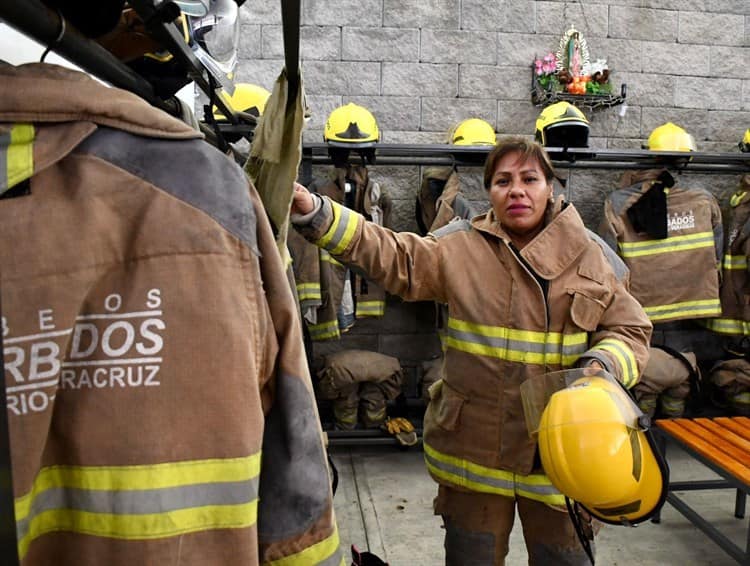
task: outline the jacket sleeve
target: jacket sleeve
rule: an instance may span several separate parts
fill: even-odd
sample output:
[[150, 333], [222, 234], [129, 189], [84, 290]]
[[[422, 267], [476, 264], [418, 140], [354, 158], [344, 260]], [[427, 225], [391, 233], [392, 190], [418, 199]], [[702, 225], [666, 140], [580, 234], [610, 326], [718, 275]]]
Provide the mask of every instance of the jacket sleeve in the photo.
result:
[[616, 226], [617, 219], [609, 199], [605, 201], [603, 214], [601, 222], [597, 232], [604, 242], [616, 252], [619, 254], [618, 247], [618, 232]]
[[722, 214], [720, 205], [715, 197], [711, 196], [711, 213], [712, 227], [716, 253], [717, 263], [717, 269], [721, 272], [721, 264], [723, 257], [724, 238]]
[[362, 272], [365, 277], [373, 281], [390, 293], [409, 301], [426, 300], [447, 301], [444, 290], [441, 266], [441, 245], [437, 239], [431, 236], [423, 237], [408, 232], [398, 233], [368, 221], [361, 215], [323, 196], [322, 205], [316, 214], [305, 224], [295, 224], [296, 228], [308, 239], [328, 251], [340, 261]]
[[[304, 566], [316, 564], [344, 564], [334, 513], [332, 493], [324, 440], [303, 345], [301, 323], [290, 285], [267, 218], [258, 214], [258, 244], [260, 252], [263, 289], [254, 292], [264, 292], [271, 324], [265, 343], [264, 378], [261, 393], [265, 415], [257, 519], [260, 563], [278, 566]], [[251, 185], [251, 196], [256, 210], [263, 210], [259, 197]]]
[[585, 365], [592, 360], [597, 360], [628, 389], [637, 383], [648, 361], [650, 340], [652, 332], [652, 324], [638, 301], [629, 293], [621, 282], [615, 280], [613, 298], [604, 309], [597, 328], [591, 335], [589, 350], [581, 356], [580, 365]]

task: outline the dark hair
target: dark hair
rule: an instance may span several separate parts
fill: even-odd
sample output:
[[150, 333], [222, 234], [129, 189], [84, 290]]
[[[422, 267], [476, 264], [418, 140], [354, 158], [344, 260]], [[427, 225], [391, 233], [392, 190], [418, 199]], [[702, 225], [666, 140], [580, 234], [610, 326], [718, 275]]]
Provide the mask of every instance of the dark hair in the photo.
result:
[[540, 144], [522, 137], [508, 137], [500, 140], [488, 155], [485, 162], [483, 178], [486, 191], [491, 187], [492, 177], [499, 161], [506, 155], [512, 152], [520, 152], [522, 161], [526, 161], [530, 159], [535, 160], [539, 163], [545, 178], [549, 182], [558, 176], [553, 167], [549, 157], [544, 147]]

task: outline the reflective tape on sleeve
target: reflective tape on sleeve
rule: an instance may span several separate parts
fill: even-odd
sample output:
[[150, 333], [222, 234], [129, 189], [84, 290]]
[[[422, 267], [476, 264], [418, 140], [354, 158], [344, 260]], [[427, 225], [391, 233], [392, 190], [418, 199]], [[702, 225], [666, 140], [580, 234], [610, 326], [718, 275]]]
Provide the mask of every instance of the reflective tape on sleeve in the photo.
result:
[[633, 387], [638, 379], [637, 363], [633, 351], [623, 341], [613, 338], [606, 338], [593, 346], [591, 350], [599, 350], [607, 352], [613, 355], [620, 367], [623, 385], [627, 388]]
[[0, 194], [32, 176], [33, 172], [33, 142], [35, 138], [35, 131], [32, 124], [14, 124], [11, 129], [0, 134], [0, 172]]

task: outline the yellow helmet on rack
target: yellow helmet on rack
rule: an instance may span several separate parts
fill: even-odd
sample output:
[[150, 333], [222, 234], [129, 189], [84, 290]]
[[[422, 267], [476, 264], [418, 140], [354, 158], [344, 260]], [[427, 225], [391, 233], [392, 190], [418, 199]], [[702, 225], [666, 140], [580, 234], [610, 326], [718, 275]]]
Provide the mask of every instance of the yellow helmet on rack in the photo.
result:
[[338, 107], [330, 113], [326, 122], [324, 132], [324, 139], [329, 145], [350, 148], [363, 148], [373, 146], [380, 138], [378, 125], [376, 119], [370, 111], [363, 107], [353, 103], [349, 103]]
[[655, 151], [664, 151], [685, 152], [696, 151], [696, 146], [694, 138], [683, 128], [671, 122], [668, 122], [652, 130], [647, 141], [647, 149]]
[[538, 116], [535, 125], [535, 139], [545, 147], [559, 147], [563, 148], [580, 147], [588, 147], [589, 123], [585, 115], [580, 109], [566, 101], [560, 101], [544, 108]]
[[745, 132], [743, 138], [739, 144], [740, 150], [743, 152], [750, 152], [750, 128], [748, 128]]
[[483, 119], [475, 118], [469, 118], [458, 123], [449, 131], [449, 144], [464, 146], [491, 145], [496, 145], [496, 133], [492, 125]]
[[[233, 94], [227, 98], [230, 108], [236, 112], [243, 112], [251, 114], [257, 117], [262, 116], [267, 101], [271, 93], [263, 87], [254, 84], [244, 83], [236, 83]], [[215, 120], [224, 120], [227, 118], [214, 106], [212, 110]]]
[[597, 376], [582, 377], [550, 397], [539, 422], [538, 443], [542, 466], [554, 486], [563, 494], [582, 505], [590, 514], [607, 523], [633, 525], [647, 520], [660, 509], [666, 497], [668, 482], [668, 469], [648, 429], [650, 423], [623, 388], [606, 371]]

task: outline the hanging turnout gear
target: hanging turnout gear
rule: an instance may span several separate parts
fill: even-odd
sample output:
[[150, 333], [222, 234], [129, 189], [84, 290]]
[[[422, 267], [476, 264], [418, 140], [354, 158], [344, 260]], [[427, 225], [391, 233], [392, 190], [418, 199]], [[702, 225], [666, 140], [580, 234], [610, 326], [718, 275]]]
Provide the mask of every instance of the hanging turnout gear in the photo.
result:
[[318, 373], [319, 392], [320, 398], [332, 401], [334, 417], [337, 428], [344, 430], [352, 430], [360, 423], [366, 428], [378, 428], [386, 423], [387, 411], [387, 402], [396, 398], [401, 392], [403, 374], [399, 359], [372, 351], [356, 350], [342, 350], [325, 356], [324, 364]]
[[[717, 200], [708, 190], [697, 188], [686, 189], [674, 183], [674, 178], [665, 169], [628, 172], [621, 177], [621, 186], [607, 197], [599, 232], [603, 240], [620, 255], [630, 269], [630, 291], [641, 304], [653, 323], [710, 318], [718, 316], [721, 311], [719, 295], [719, 264], [723, 250], [723, 227], [721, 211]], [[649, 136], [654, 146], [667, 150], [688, 145], [684, 137], [670, 127]], [[663, 201], [667, 201], [665, 216]]]
[[718, 361], [710, 370], [709, 380], [715, 389], [713, 399], [718, 406], [727, 407], [735, 414], [746, 417], [750, 417], [750, 362], [747, 357]]
[[565, 101], [560, 101], [544, 108], [540, 113], [536, 121], [535, 139], [546, 147], [572, 148], [583, 147], [588, 147], [589, 123], [584, 113], [577, 107]]
[[650, 347], [649, 360], [638, 384], [632, 389], [636, 402], [641, 410], [652, 419], [659, 410], [660, 416], [667, 418], [675, 418], [682, 417], [688, 404], [695, 410], [699, 409], [702, 400], [700, 382], [700, 374], [697, 363], [697, 358], [693, 352], [680, 352], [667, 346], [658, 345]]

